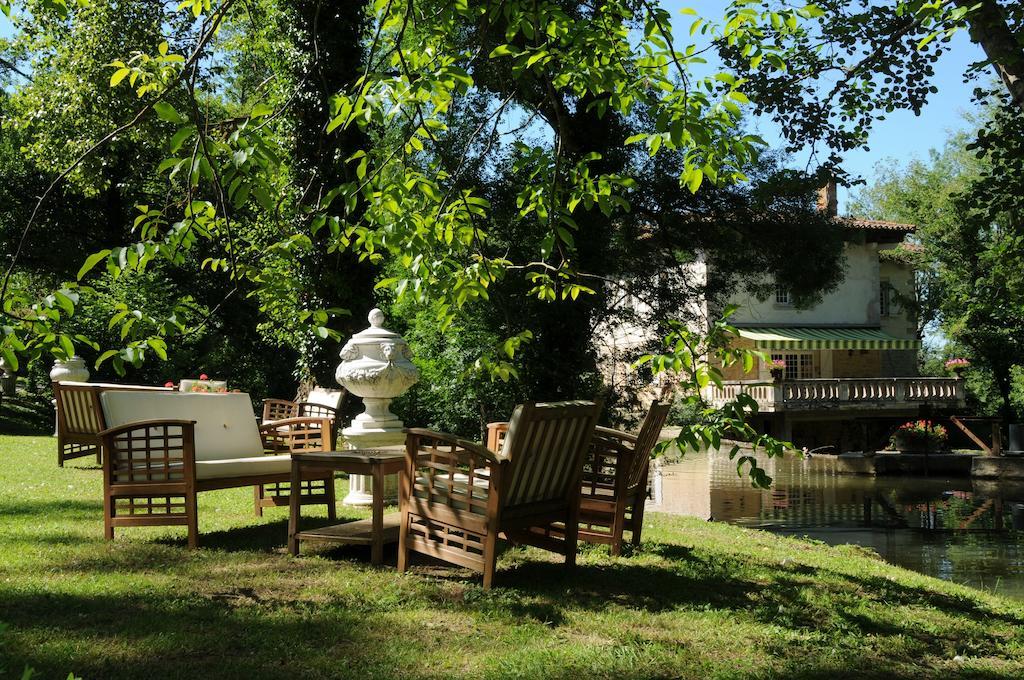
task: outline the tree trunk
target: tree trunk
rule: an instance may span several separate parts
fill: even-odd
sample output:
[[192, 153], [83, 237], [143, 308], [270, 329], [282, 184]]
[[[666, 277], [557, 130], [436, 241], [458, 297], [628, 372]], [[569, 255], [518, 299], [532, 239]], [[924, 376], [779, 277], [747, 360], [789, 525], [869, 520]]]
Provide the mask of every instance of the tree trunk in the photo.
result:
[[1007, 365], [993, 365], [993, 374], [1000, 396], [1001, 401], [999, 413], [1005, 423], [1009, 424], [1016, 421], [1010, 395], [1012, 386], [1011, 368]]
[[958, 6], [969, 8], [978, 5], [977, 9], [967, 14], [969, 33], [971, 40], [982, 47], [1018, 107], [1024, 107], [1024, 53], [1008, 23], [1001, 7], [996, 0], [956, 0]]

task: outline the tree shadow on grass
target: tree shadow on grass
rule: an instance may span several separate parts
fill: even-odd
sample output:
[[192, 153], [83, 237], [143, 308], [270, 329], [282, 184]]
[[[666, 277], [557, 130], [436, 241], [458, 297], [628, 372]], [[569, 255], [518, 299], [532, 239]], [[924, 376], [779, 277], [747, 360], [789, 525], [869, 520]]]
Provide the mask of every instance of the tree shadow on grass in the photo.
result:
[[[403, 670], [402, 648], [385, 644], [388, 636], [406, 633], [411, 640], [416, 633], [392, 622], [386, 632], [357, 612], [323, 607], [314, 617], [295, 603], [264, 600], [243, 588], [231, 593], [213, 593], [206, 597], [183, 593], [179, 599], [148, 594], [135, 597], [110, 595], [86, 596], [61, 593], [9, 594], [0, 605], [0, 620], [11, 626], [0, 642], [1, 664], [8, 673], [26, 666], [34, 668], [39, 677], [66, 677], [72, 670], [76, 677], [123, 678], [365, 677], [392, 677]], [[22, 632], [34, 639], [41, 631], [60, 630], [60, 639], [52, 639], [46, 644], [23, 644], [12, 638]], [[265, 616], [272, 607], [275, 616]]]
[[28, 500], [3, 501], [0, 505], [0, 517], [10, 518], [14, 517], [33, 516], [43, 518], [58, 516], [63, 520], [89, 520], [102, 517], [103, 505], [102, 500], [96, 501], [63, 499], [50, 501]]
[[[742, 560], [668, 544], [651, 544], [646, 551], [665, 559], [654, 564], [643, 559], [587, 561], [570, 572], [560, 562], [535, 559], [532, 552], [516, 552], [502, 562], [495, 591], [484, 592], [466, 570], [420, 564], [415, 571], [436, 577], [401, 585], [402, 580], [382, 581], [379, 588], [401, 588], [404, 594], [386, 604], [375, 604], [380, 593], [364, 598], [342, 589], [324, 599], [308, 599], [270, 581], [261, 593], [229, 579], [186, 585], [181, 593], [154, 591], [136, 597], [17, 592], [0, 603], [0, 620], [36, 630], [60, 629], [70, 639], [93, 639], [113, 634], [141, 661], [128, 664], [132, 677], [194, 677], [210, 671], [215, 657], [230, 667], [228, 677], [296, 672], [295, 656], [308, 657], [298, 674], [308, 678], [343, 669], [368, 675], [430, 675], [423, 666], [409, 667], [408, 654], [433, 652], [453, 639], [425, 643], [412, 615], [427, 606], [442, 616], [454, 612], [515, 625], [543, 623], [555, 628], [590, 612], [597, 615], [619, 607], [625, 617], [633, 610], [655, 614], [685, 610], [733, 612], [737, 619], [766, 624], [765, 677], [921, 677], [920, 658], [948, 658], [958, 642], [948, 630], [937, 636], [888, 614], [888, 608], [926, 606], [982, 623], [1024, 624], [1020, 617], [989, 612], [978, 603], [869, 576], [862, 577], [806, 565], [754, 568]], [[162, 541], [143, 542], [72, 563], [79, 570], [157, 571], [180, 576], [193, 572], [195, 559], [208, 559], [211, 567], [221, 564], [215, 555], [192, 552]], [[272, 535], [277, 546], [287, 526], [283, 519], [263, 525], [209, 533], [204, 544], [211, 550], [259, 550], [258, 543]], [[127, 676], [126, 668], [112, 668], [107, 656], [97, 651], [73, 669], [59, 667], [67, 658], [52, 652], [24, 653], [25, 662], [38, 668], [98, 677]], [[324, 577], [324, 564], [269, 556], [258, 558], [270, 568], [317, 579]], [[989, 655], [1002, 656], [1015, 641], [1002, 637], [980, 645], [976, 632], [964, 631], [964, 644]], [[318, 554], [337, 559], [369, 558], [365, 547], [330, 548]], [[237, 646], [229, 649], [195, 631], [229, 632]], [[383, 636], [404, 650], [377, 654], [365, 648]], [[382, 623], [381, 617], [395, 610], [409, 612], [410, 624]], [[889, 638], [903, 653], [903, 659], [877, 658]], [[837, 661], [837, 653], [813, 647], [824, 644], [850, 645]], [[797, 632], [796, 637], [766, 633], [780, 628]], [[789, 640], [803, 640], [795, 649], [786, 648]], [[867, 636], [877, 641], [860, 645]]]

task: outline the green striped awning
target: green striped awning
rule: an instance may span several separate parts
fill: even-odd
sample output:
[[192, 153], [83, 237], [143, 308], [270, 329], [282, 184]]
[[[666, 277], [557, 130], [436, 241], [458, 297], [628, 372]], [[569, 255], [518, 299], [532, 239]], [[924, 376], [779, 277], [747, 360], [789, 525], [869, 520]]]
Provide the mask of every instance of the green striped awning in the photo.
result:
[[920, 348], [920, 341], [915, 339], [900, 339], [889, 335], [878, 329], [861, 328], [772, 327], [774, 328], [738, 328], [741, 337], [753, 340], [757, 349], [767, 350], [784, 349], [818, 350], [823, 349], [903, 350], [915, 350]]

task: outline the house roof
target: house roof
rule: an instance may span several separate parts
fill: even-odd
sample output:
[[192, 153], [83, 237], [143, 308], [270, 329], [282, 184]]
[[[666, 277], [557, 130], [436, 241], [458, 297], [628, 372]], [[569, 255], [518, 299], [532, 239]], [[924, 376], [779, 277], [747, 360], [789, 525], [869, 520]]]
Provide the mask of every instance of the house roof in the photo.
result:
[[908, 233], [916, 231], [916, 225], [879, 220], [873, 220], [843, 217], [838, 219], [846, 228], [866, 230], [876, 230]]

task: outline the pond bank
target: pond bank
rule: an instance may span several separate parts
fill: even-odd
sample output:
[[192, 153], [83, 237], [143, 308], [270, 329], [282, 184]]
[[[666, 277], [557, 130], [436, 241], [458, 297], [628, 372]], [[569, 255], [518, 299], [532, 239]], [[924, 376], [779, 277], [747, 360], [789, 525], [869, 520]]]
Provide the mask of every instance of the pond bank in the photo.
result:
[[850, 474], [880, 476], [897, 475], [967, 477], [1024, 481], [1024, 457], [997, 457], [966, 453], [902, 453], [882, 451], [870, 453], [846, 453], [835, 456], [835, 471], [839, 474]]
[[737, 477], [735, 465], [724, 452], [688, 453], [674, 464], [659, 463], [652, 477], [654, 496], [650, 509], [704, 518], [788, 535], [807, 536], [834, 545], [850, 543], [870, 548], [892, 563], [935, 576], [990, 589], [1024, 599], [1024, 481], [960, 476], [938, 476], [842, 474], [840, 457], [829, 455], [760, 460], [774, 482], [769, 490], [751, 488], [749, 479]]

